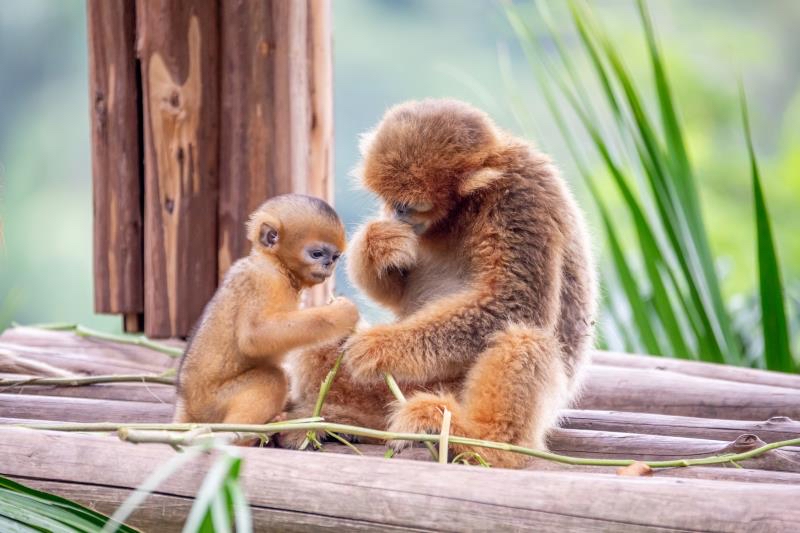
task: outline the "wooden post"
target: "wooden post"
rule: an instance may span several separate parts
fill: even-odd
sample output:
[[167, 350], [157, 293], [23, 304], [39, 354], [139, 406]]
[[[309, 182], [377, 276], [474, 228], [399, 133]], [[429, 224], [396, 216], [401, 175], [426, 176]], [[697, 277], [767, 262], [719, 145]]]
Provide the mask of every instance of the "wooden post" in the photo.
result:
[[[333, 201], [330, 0], [245, 0], [234, 2], [214, 0], [124, 0], [120, 2], [89, 1], [94, 144], [96, 311], [126, 314], [125, 330], [143, 329], [151, 337], [186, 336], [230, 264], [249, 251], [243, 227], [248, 214], [269, 197], [288, 192], [307, 193]], [[330, 286], [313, 291], [311, 302], [322, 304], [330, 293]]]
[[[234, 261], [250, 251], [243, 228], [248, 214], [270, 196], [291, 192], [305, 193], [321, 197], [332, 203], [332, 68], [329, 0], [301, 0], [289, 2], [221, 2], [221, 48], [222, 66], [220, 162], [219, 245], [219, 274], [221, 278]], [[316, 290], [313, 299], [317, 304], [324, 301], [329, 291]]]
[[142, 190], [141, 181], [142, 176], [139, 108], [141, 99], [134, 45], [135, 35], [134, 0], [117, 1], [90, 0], [87, 4], [91, 109], [94, 225], [94, 283], [95, 311], [102, 313], [120, 313], [126, 316], [126, 323], [135, 329], [135, 322], [144, 309]]
[[217, 221], [216, 217], [218, 186], [218, 4], [214, 1], [188, 0], [137, 0], [138, 52], [142, 67], [142, 84], [144, 96], [145, 186], [145, 332], [152, 337], [182, 336], [187, 334], [215, 289], [217, 280]]

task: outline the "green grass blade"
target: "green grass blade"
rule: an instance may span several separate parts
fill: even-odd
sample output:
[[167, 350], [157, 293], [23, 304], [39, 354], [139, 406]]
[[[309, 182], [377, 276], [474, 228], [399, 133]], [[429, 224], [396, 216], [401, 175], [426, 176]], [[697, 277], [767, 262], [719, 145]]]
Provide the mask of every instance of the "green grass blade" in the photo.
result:
[[235, 479], [238, 475], [241, 463], [241, 458], [233, 455], [231, 451], [227, 451], [219, 456], [207, 473], [197, 494], [191, 510], [183, 528], [183, 533], [193, 533], [203, 530], [204, 523], [210, 522], [215, 529], [222, 527], [223, 522], [230, 524], [231, 520], [227, 513], [224, 503], [226, 480]]
[[232, 503], [235, 522], [235, 528], [237, 533], [252, 533], [253, 529], [251, 510], [238, 479], [234, 481], [230, 479], [226, 481], [226, 488]]
[[[186, 449], [170, 458], [168, 461], [161, 465], [145, 479], [145, 480], [120, 506], [111, 517], [111, 520], [121, 523], [125, 521], [135, 510], [159, 485], [176, 471], [200, 454], [204, 449], [199, 447]], [[103, 529], [103, 533], [110, 533], [118, 530], [113, 523], [109, 523]]]
[[789, 372], [797, 371], [798, 368], [792, 357], [789, 338], [789, 330], [785, 305], [784, 290], [768, 211], [762, 188], [760, 174], [752, 139], [746, 100], [743, 88], [740, 86], [740, 100], [743, 123], [751, 170], [756, 226], [758, 268], [765, 362], [768, 369]]

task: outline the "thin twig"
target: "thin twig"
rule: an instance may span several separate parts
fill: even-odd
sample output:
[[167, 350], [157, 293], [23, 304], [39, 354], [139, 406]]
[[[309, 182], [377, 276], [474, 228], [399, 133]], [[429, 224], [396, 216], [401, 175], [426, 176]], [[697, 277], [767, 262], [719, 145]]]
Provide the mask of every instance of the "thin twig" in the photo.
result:
[[[440, 435], [389, 432], [356, 426], [304, 419], [302, 420], [276, 422], [262, 425], [252, 424], [183, 424], [111, 423], [68, 423], [64, 424], [50, 423], [7, 425], [13, 427], [21, 427], [33, 429], [78, 432], [104, 432], [117, 431], [123, 428], [180, 431], [187, 431], [205, 427], [214, 432], [234, 432], [268, 434], [284, 431], [330, 431], [361, 436], [385, 441], [396, 440], [419, 441], [432, 443], [440, 440]], [[449, 443], [512, 452], [570, 465], [599, 466], [626, 466], [633, 463], [635, 459], [597, 459], [573, 457], [511, 444], [456, 436], [450, 436]], [[740, 453], [718, 455], [700, 458], [668, 460], [662, 461], [642, 461], [653, 468], [662, 468], [731, 463], [747, 460], [779, 448], [800, 445], [800, 437], [766, 444], [758, 448]]]
[[[332, 385], [334, 379], [340, 367], [344, 354], [342, 351], [335, 361], [333, 366], [327, 374], [321, 385], [316, 403], [312, 413], [312, 417], [320, 417], [323, 406], [328, 393]], [[314, 431], [309, 431], [305, 439], [302, 443], [299, 449], [301, 450], [305, 450], [310, 442], [314, 442], [318, 448], [319, 442]]]
[[450, 430], [451, 418], [451, 412], [446, 407], [443, 409], [442, 422], [442, 427], [439, 442], [439, 464], [448, 464], [448, 439]]
[[44, 377], [0, 379], [0, 387], [14, 387], [30, 385], [47, 385], [65, 387], [74, 387], [105, 383], [153, 383], [171, 385], [175, 385], [175, 380], [172, 376], [175, 371], [170, 371], [160, 374], [125, 374], [55, 377]]
[[118, 343], [135, 345], [165, 354], [171, 357], [181, 357], [183, 353], [183, 349], [156, 342], [151, 340], [145, 336], [123, 335], [116, 335], [98, 331], [85, 327], [81, 325], [77, 325], [74, 331], [77, 336], [92, 338]]
[[[401, 404], [405, 404], [407, 401], [402, 391], [393, 376], [388, 372], [384, 374], [384, 379], [388, 387], [396, 399]], [[435, 447], [432, 442], [424, 442], [424, 444], [428, 449], [434, 461], [439, 461], [439, 455]]]
[[326, 431], [327, 434], [338, 441], [351, 449], [358, 455], [363, 456], [363, 453], [352, 443], [347, 440], [336, 433], [331, 431]]

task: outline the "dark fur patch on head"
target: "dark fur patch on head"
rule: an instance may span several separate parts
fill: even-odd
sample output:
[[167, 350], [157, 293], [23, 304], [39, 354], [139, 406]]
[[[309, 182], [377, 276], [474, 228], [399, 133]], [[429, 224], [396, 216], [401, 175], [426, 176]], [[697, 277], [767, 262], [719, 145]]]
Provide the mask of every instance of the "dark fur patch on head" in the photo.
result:
[[266, 208], [271, 205], [296, 202], [304, 202], [317, 212], [328, 218], [333, 222], [340, 224], [342, 223], [336, 211], [326, 202], [320, 198], [303, 194], [290, 193], [275, 196], [266, 201], [261, 208]]

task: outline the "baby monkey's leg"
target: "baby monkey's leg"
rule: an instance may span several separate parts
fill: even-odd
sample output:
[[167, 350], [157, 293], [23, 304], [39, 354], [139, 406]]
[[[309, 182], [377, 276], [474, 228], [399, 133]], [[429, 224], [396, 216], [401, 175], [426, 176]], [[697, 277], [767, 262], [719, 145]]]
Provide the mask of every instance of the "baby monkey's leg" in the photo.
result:
[[[568, 386], [557, 340], [550, 335], [535, 329], [521, 326], [512, 326], [495, 335], [489, 347], [481, 355], [467, 376], [459, 400], [452, 395], [416, 394], [393, 414], [390, 430], [396, 432], [437, 433], [441, 431], [442, 412], [445, 407], [452, 412], [451, 434], [542, 449], [546, 448], [545, 435], [556, 422], [559, 410], [566, 402]], [[518, 454], [485, 448], [476, 448], [452, 445], [453, 455], [465, 452], [477, 452], [492, 465], [504, 467], [522, 467], [527, 457]], [[392, 443], [401, 448], [405, 443]]]
[[[270, 367], [266, 366], [252, 369], [242, 374], [224, 386], [220, 391], [220, 397], [228, 396], [226, 412], [223, 422], [227, 424], [264, 424], [271, 420], [283, 410], [288, 392], [288, 380], [283, 370], [279, 367]], [[259, 439], [238, 439], [235, 444], [248, 446], [257, 443]]]

